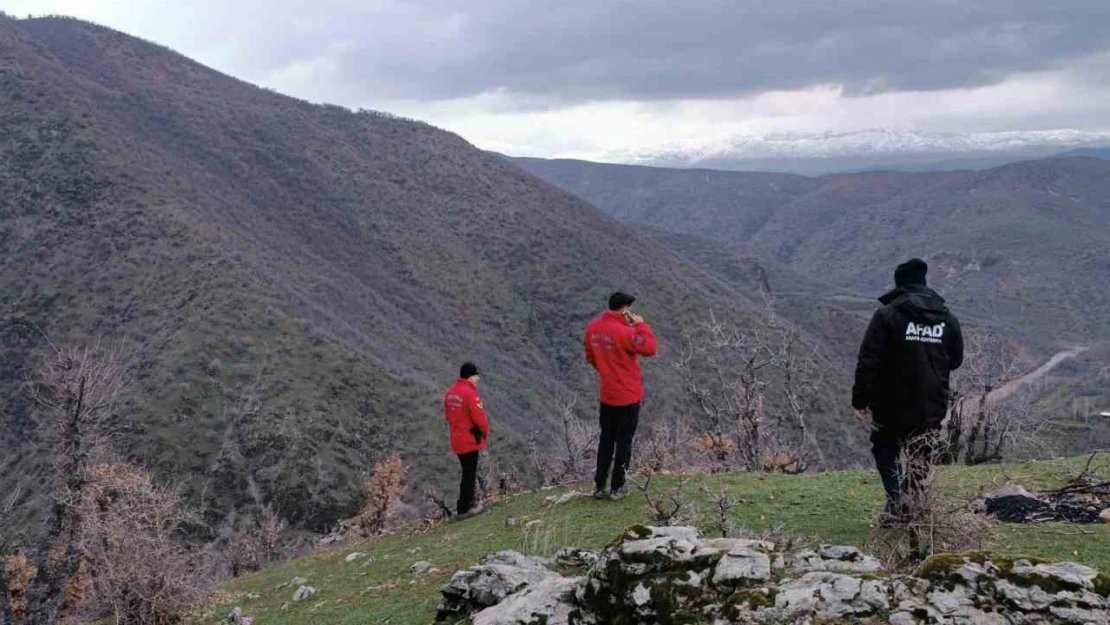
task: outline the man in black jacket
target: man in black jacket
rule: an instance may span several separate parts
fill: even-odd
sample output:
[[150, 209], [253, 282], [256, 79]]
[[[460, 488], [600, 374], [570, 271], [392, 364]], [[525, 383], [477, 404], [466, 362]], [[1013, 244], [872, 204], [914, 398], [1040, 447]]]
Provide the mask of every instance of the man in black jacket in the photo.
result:
[[[896, 288], [878, 299], [884, 305], [875, 312], [861, 345], [852, 396], [852, 403], [858, 418], [871, 425], [873, 452], [888, 500], [887, 511], [889, 520], [903, 511], [902, 497], [914, 480], [923, 478], [918, 471], [928, 471], [924, 456], [932, 453], [931, 447], [922, 436], [939, 430], [948, 408], [950, 372], [960, 367], [963, 360], [963, 339], [958, 321], [944, 304], [944, 298], [926, 286], [927, 264], [918, 258], [898, 266], [895, 272]], [[900, 468], [901, 454], [912, 440], [912, 457], [910, 475], [902, 476]]]

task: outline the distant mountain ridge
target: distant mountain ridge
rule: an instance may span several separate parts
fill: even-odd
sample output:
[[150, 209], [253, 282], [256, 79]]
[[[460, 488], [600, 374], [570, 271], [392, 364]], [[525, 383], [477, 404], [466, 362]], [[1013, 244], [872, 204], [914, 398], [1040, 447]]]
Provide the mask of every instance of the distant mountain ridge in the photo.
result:
[[665, 167], [701, 168], [754, 171], [778, 171], [811, 174], [856, 170], [888, 169], [899, 170], [947, 170], [963, 168], [987, 168], [1019, 160], [1050, 156], [1077, 149], [1110, 147], [1110, 132], [1094, 132], [1069, 129], [982, 133], [942, 133], [879, 128], [847, 132], [801, 133], [777, 133], [729, 137], [713, 142], [689, 145], [665, 144], [656, 149], [617, 150], [600, 155], [598, 159], [605, 162]]
[[[618, 219], [679, 235], [706, 237], [714, 248], [730, 245], [736, 253], [777, 263], [793, 273], [856, 293], [877, 295], [889, 286], [893, 265], [912, 256], [923, 256], [932, 264], [931, 279], [959, 310], [1046, 345], [1110, 338], [1110, 291], [1100, 286], [1110, 282], [1110, 161], [1080, 156], [1019, 162], [987, 170], [921, 173], [876, 172], [809, 177], [790, 174], [659, 168], [565, 160], [517, 159], [528, 170], [590, 201]], [[694, 245], [687, 239], [680, 248], [685, 258], [712, 270], [720, 255], [691, 255]]]

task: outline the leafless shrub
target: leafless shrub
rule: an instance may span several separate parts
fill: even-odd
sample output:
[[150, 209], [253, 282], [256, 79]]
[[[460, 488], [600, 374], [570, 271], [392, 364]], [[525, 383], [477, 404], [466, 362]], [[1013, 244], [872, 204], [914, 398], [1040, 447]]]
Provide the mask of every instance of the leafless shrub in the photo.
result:
[[949, 413], [945, 424], [944, 447], [939, 459], [942, 464], [961, 462], [971, 465], [1000, 461], [1016, 445], [1036, 445], [1045, 440], [1044, 431], [1052, 424], [1046, 414], [1038, 416], [1034, 410], [1032, 394], [1011, 384], [1023, 375], [1022, 367], [1025, 362], [1015, 341], [998, 334], [968, 334], [965, 344], [965, 361], [963, 367], [953, 374]]
[[712, 518], [715, 528], [724, 538], [733, 537], [736, 527], [731, 518], [731, 510], [740, 503], [740, 499], [731, 495], [726, 487], [722, 486], [718, 492], [711, 491], [708, 487], [703, 486], [700, 490], [710, 503], [710, 508], [713, 514]]
[[111, 618], [114, 622], [147, 625], [159, 625], [179, 622], [209, 591], [211, 579], [201, 552], [189, 546], [179, 535], [187, 528], [198, 523], [198, 518], [183, 505], [180, 493], [176, 488], [155, 485], [149, 473], [123, 463], [92, 465], [86, 469], [86, 486], [79, 499], [68, 503], [80, 510], [82, 519], [81, 540], [83, 556], [95, 573], [91, 580], [93, 589], [93, 615]]
[[698, 458], [687, 450], [693, 450], [694, 436], [690, 431], [685, 420], [672, 421], [661, 419], [643, 428], [643, 433], [637, 435], [637, 452], [633, 459], [633, 473], [648, 470], [656, 472], [672, 472], [680, 470], [699, 470]]
[[382, 533], [386, 528], [387, 522], [404, 495], [404, 478], [405, 468], [398, 451], [395, 448], [385, 460], [375, 463], [373, 475], [365, 484], [367, 500], [359, 517], [359, 529], [364, 536], [372, 536]]
[[229, 562], [230, 573], [233, 578], [246, 572], [259, 570], [269, 564], [282, 560], [288, 555], [289, 531], [283, 519], [267, 506], [257, 518], [246, 519], [233, 535], [224, 549]]
[[494, 455], [485, 449], [480, 456], [478, 471], [478, 491], [479, 501], [484, 503], [495, 502], [509, 495], [521, 492], [525, 489], [516, 472], [505, 471]]
[[[703, 432], [695, 441], [695, 450], [708, 460], [711, 473], [738, 467], [753, 471], [790, 467], [799, 472], [809, 465], [808, 457], [812, 454], [823, 463], [823, 452], [808, 426], [808, 418], [814, 410], [823, 385], [824, 362], [816, 348], [806, 342], [800, 328], [775, 315], [772, 299], [767, 296], [767, 317], [761, 324], [743, 328], [718, 320], [713, 314], [688, 334], [682, 354], [675, 366], [679, 369], [687, 391], [704, 425]], [[788, 453], [792, 461], [783, 465], [765, 462], [779, 458]]]
[[529, 441], [529, 454], [532, 470], [538, 475], [541, 486], [556, 485], [588, 479], [592, 474], [593, 467], [600, 430], [596, 422], [583, 418], [579, 409], [579, 397], [577, 393], [559, 397], [555, 400], [554, 408], [559, 421], [558, 441], [553, 445], [539, 446], [533, 433]]
[[437, 521], [448, 519], [452, 516], [453, 512], [451, 508], [447, 505], [446, 496], [442, 489], [434, 486], [425, 486], [422, 491], [422, 495], [425, 501], [432, 505], [433, 512], [430, 520]]
[[[902, 498], [901, 509], [896, 511], [896, 531], [874, 536], [871, 549], [895, 568], [913, 564], [935, 553], [983, 549], [992, 537], [992, 526], [984, 517], [975, 513], [970, 501], [959, 501], [943, 497], [938, 482], [939, 472], [935, 470], [938, 458], [944, 453], [942, 436], [938, 433], [928, 433], [910, 440], [904, 447], [899, 460]], [[881, 517], [877, 525], [883, 525]]]
[[690, 478], [686, 475], [678, 475], [674, 486], [653, 492], [651, 486], [655, 472], [648, 470], [642, 473], [642, 481], [632, 481], [645, 498], [645, 513], [653, 524], [664, 526], [668, 526], [680, 523], [690, 518], [692, 511], [692, 504], [687, 501], [686, 488]]

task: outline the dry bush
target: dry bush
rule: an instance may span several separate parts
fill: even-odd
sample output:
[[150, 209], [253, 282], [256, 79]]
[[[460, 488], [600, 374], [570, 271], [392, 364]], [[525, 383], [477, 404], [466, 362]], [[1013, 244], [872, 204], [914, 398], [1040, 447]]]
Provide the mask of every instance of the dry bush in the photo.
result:
[[559, 427], [554, 444], [540, 444], [534, 432], [529, 439], [529, 457], [532, 471], [537, 475], [541, 487], [591, 479], [595, 465], [597, 444], [600, 436], [600, 427], [595, 421], [583, 418], [579, 409], [579, 397], [577, 392], [556, 398], [553, 408], [559, 420]]
[[678, 475], [676, 484], [670, 488], [653, 492], [651, 486], [652, 481], [656, 473], [650, 469], [641, 473], [642, 481], [631, 481], [645, 498], [645, 513], [653, 524], [664, 526], [676, 525], [687, 521], [694, 516], [693, 504], [687, 500], [686, 489], [690, 478], [686, 475]]
[[668, 473], [682, 470], [697, 471], [701, 469], [700, 459], [692, 451], [694, 436], [683, 419], [672, 421], [659, 419], [643, 428], [642, 432], [637, 434], [636, 447], [631, 472], [636, 473], [650, 470], [659, 473]]
[[1021, 377], [1030, 361], [1020, 351], [1015, 340], [996, 334], [971, 334], [966, 337], [964, 366], [953, 374], [949, 413], [945, 424], [944, 449], [938, 460], [945, 465], [960, 462], [971, 465], [1000, 461], [1017, 446], [1039, 446], [1048, 438], [1043, 435], [1051, 425], [1050, 417], [1035, 412], [1032, 394], [1024, 389], [1005, 389], [1007, 384]]
[[790, 463], [798, 473], [808, 465], [810, 455], [822, 464], [823, 453], [808, 424], [824, 388], [823, 374], [826, 366], [816, 347], [808, 343], [798, 327], [778, 317], [768, 296], [766, 319], [756, 326], [740, 327], [718, 320], [712, 314], [688, 333], [682, 353], [676, 365], [701, 423], [702, 434], [695, 443], [695, 450], [707, 460], [710, 472], [719, 472], [739, 467], [751, 472], [783, 467], [765, 462], [766, 452], [791, 454], [797, 462]]
[[731, 518], [731, 512], [734, 507], [739, 504], [742, 500], [729, 494], [727, 487], [722, 486], [717, 493], [704, 486], [700, 490], [709, 502], [713, 516], [712, 520], [715, 527], [720, 533], [723, 538], [733, 537], [736, 527]]
[[939, 482], [940, 473], [934, 470], [943, 451], [943, 439], [941, 433], [931, 433], [917, 437], [906, 444], [899, 460], [902, 479], [902, 509], [897, 512], [898, 527], [892, 531], [873, 534], [867, 548], [885, 560], [894, 569], [911, 566], [935, 553], [980, 550], [986, 547], [993, 535], [993, 525], [982, 515], [976, 514], [970, 501], [960, 501], [944, 497]]
[[212, 580], [201, 552], [191, 547], [181, 535], [198, 522], [198, 518], [184, 506], [180, 492], [176, 488], [156, 485], [149, 473], [124, 463], [93, 465], [86, 470], [86, 486], [79, 499], [70, 503], [80, 511], [82, 520], [81, 541], [83, 556], [95, 574], [92, 579], [92, 613], [99, 617], [108, 617], [117, 623], [159, 625], [179, 622], [209, 591]]
[[363, 536], [372, 536], [380, 534], [385, 530], [388, 522], [404, 494], [404, 481], [405, 467], [398, 451], [394, 449], [386, 459], [375, 463], [374, 471], [371, 479], [365, 482], [367, 500], [359, 516], [359, 528]]
[[477, 478], [477, 493], [478, 501], [485, 503], [495, 502], [503, 498], [523, 491], [524, 487], [516, 473], [504, 470], [502, 466], [487, 449], [480, 453]]
[[269, 564], [283, 560], [289, 555], [290, 533], [284, 521], [270, 507], [265, 507], [257, 518], [246, 519], [229, 539], [224, 549], [224, 554], [227, 558], [231, 576], [237, 577], [246, 572], [257, 571]]

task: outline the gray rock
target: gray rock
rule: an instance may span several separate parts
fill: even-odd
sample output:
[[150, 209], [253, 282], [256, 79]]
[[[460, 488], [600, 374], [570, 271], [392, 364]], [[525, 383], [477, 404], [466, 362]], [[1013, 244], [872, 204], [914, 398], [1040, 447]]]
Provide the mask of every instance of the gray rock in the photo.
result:
[[298, 587], [306, 584], [308, 579], [299, 576], [293, 578], [288, 582], [282, 585], [284, 587]]
[[564, 567], [576, 569], [585, 569], [591, 567], [598, 561], [599, 557], [597, 552], [574, 547], [569, 547], [559, 550], [554, 558], [557, 565]]
[[734, 545], [718, 562], [713, 575], [712, 581], [715, 586], [735, 586], [755, 582], [763, 582], [771, 579], [771, 560], [767, 553], [755, 550], [749, 545]]
[[498, 604], [520, 589], [536, 586], [545, 579], [557, 575], [546, 567], [547, 559], [524, 555], [511, 551], [504, 551], [486, 557], [480, 565], [458, 571], [442, 590], [443, 599], [439, 607], [439, 620], [445, 620], [449, 617], [459, 618]]
[[414, 575], [420, 575], [425, 573], [429, 571], [432, 567], [431, 563], [426, 561], [419, 561], [410, 565], [410, 573]]
[[797, 573], [820, 572], [853, 573], [877, 573], [883, 570], [882, 563], [872, 556], [864, 554], [854, 547], [832, 546], [822, 546], [819, 551], [804, 550], [795, 554], [789, 567]]
[[292, 602], [299, 602], [312, 596], [317, 593], [317, 589], [311, 586], [301, 585], [294, 594], [292, 598]]
[[910, 612], [896, 612], [889, 617], [889, 621], [891, 625], [917, 625], [917, 620]]
[[1013, 574], [1020, 577], [1029, 577], [1038, 576], [1051, 578], [1065, 585], [1074, 587], [1078, 589], [1092, 589], [1094, 585], [1094, 580], [1098, 573], [1095, 569], [1075, 563], [1069, 562], [1050, 564], [1042, 564], [1032, 565], [1028, 560], [1016, 560], [1013, 564]]
[[253, 621], [253, 618], [244, 616], [241, 607], [236, 606], [229, 614], [227, 618], [223, 621], [224, 625], [252, 625]]
[[1020, 586], [1006, 580], [998, 580], [993, 583], [998, 594], [1014, 606], [1025, 611], [1038, 611], [1048, 607], [1056, 601], [1056, 597], [1036, 585]]
[[350, 563], [355, 561], [361, 558], [366, 556], [367, 554], [359, 552], [354, 552], [347, 555], [344, 562]]
[[576, 609], [572, 602], [575, 590], [581, 582], [581, 578], [570, 578], [554, 575], [511, 596], [503, 602], [483, 610], [472, 616], [472, 625], [517, 625], [521, 623], [543, 623], [547, 625], [568, 625], [571, 611]]
[[805, 574], [802, 578], [781, 585], [775, 601], [775, 609], [786, 618], [811, 616], [821, 619], [839, 618], [848, 615], [865, 615], [890, 608], [889, 589], [885, 584], [872, 580], [861, 580], [846, 574], [823, 572], [814, 572]]

